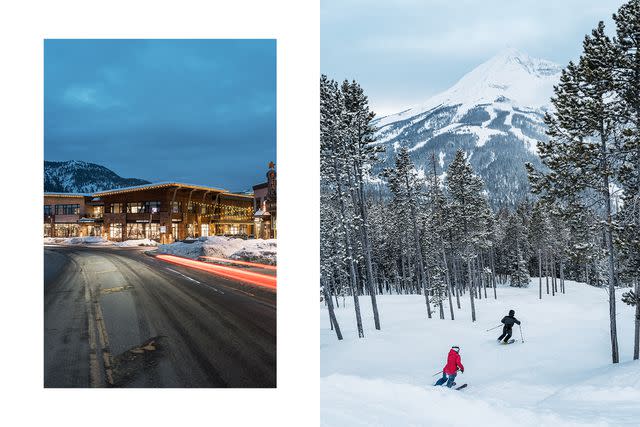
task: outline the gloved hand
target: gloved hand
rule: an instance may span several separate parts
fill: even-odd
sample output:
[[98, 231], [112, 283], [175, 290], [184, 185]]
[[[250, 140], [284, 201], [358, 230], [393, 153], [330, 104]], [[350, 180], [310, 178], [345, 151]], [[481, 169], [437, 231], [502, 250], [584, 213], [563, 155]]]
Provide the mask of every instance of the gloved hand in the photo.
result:
[[461, 373], [464, 373], [464, 369], [460, 369]]

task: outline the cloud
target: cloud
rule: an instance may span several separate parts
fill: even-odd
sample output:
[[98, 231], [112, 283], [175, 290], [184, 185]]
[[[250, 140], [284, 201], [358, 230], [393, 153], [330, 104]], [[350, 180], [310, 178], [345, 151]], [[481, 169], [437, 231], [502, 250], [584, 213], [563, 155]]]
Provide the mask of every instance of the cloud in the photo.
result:
[[92, 107], [100, 109], [105, 109], [121, 105], [121, 103], [112, 97], [107, 95], [97, 87], [74, 85], [67, 88], [62, 95], [62, 99], [64, 103], [70, 106], [87, 107]]

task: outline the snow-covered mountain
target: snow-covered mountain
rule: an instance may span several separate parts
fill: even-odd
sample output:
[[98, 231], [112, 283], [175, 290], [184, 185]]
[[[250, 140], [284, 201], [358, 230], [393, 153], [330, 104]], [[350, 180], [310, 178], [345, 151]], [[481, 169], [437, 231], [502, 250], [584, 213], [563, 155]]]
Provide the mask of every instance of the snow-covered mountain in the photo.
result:
[[540, 161], [536, 153], [536, 141], [546, 139], [543, 117], [546, 110], [551, 108], [549, 100], [553, 93], [553, 85], [557, 83], [562, 67], [547, 60], [533, 58], [514, 49], [507, 49], [480, 65], [464, 76], [451, 88], [427, 100], [423, 105], [378, 119], [375, 123], [379, 130], [377, 143], [386, 145], [386, 167], [391, 165], [395, 151], [402, 146], [408, 147], [417, 166], [426, 171], [430, 171], [431, 155], [435, 155], [441, 170], [448, 166], [458, 148], [464, 149], [470, 156], [470, 161], [475, 170], [485, 181], [491, 202], [494, 206], [512, 205], [528, 194], [529, 188], [524, 163], [531, 162], [540, 167]]
[[62, 162], [44, 161], [44, 192], [90, 193], [115, 188], [147, 184], [149, 181], [133, 178], [123, 178], [104, 166], [82, 161], [71, 160]]

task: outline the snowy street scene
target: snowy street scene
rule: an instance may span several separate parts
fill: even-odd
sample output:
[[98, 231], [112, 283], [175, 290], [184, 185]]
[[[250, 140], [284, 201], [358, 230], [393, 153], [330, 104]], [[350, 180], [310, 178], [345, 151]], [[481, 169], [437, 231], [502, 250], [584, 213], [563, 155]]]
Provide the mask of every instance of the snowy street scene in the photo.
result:
[[640, 77], [640, 0], [541, 2], [458, 2], [447, 4], [404, 2], [392, 9], [376, 3], [363, 11], [355, 1], [322, 1], [322, 74], [320, 78], [321, 179], [320, 302], [321, 343], [320, 401], [322, 426], [640, 426]]
[[274, 39], [237, 40], [215, 39], [45, 39], [44, 47], [45, 103], [43, 224], [43, 321], [44, 364], [42, 384], [47, 388], [277, 388], [277, 209], [276, 132], [276, 44]]

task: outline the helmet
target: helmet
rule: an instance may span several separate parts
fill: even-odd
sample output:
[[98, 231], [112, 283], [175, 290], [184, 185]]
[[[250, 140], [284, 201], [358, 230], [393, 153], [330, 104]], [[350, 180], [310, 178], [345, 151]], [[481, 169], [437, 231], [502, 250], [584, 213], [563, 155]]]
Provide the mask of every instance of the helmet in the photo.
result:
[[458, 346], [452, 346], [452, 349], [455, 351], [459, 353], [460, 349]]
[[510, 310], [509, 312], [509, 316], [513, 316], [515, 315], [515, 311], [514, 310]]

